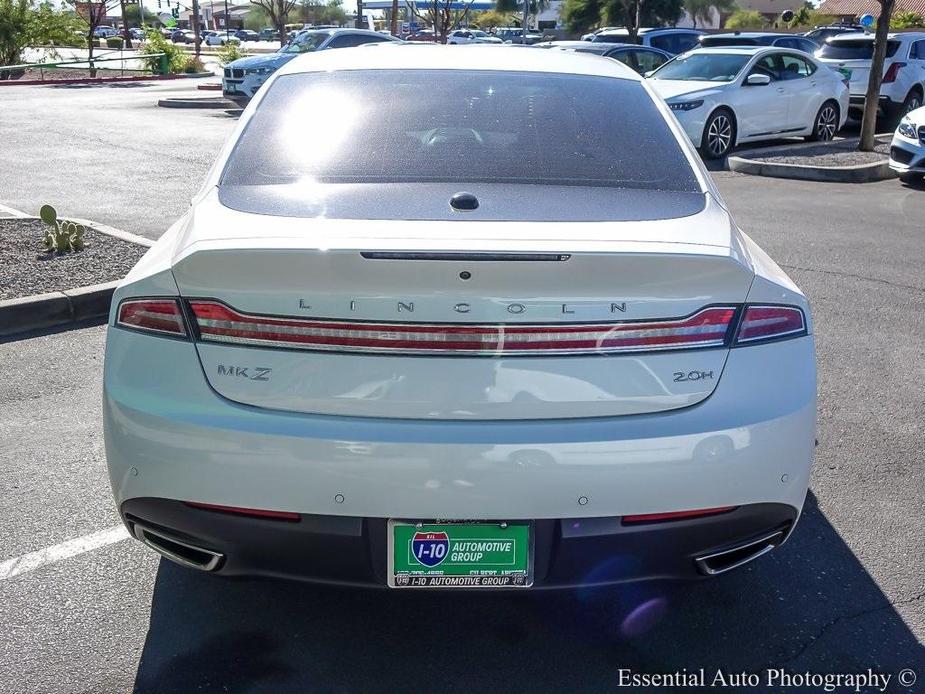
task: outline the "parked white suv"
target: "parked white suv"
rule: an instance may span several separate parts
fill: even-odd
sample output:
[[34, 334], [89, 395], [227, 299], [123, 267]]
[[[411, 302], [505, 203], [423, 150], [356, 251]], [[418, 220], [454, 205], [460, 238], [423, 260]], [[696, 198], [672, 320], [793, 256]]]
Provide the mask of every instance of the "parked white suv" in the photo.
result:
[[[925, 32], [889, 33], [882, 86], [880, 92], [880, 107], [887, 117], [896, 119], [921, 106], [925, 95]], [[850, 33], [829, 38], [816, 55], [819, 60], [846, 75], [850, 81], [850, 115], [859, 116], [863, 111], [873, 50], [873, 35], [861, 35]]]

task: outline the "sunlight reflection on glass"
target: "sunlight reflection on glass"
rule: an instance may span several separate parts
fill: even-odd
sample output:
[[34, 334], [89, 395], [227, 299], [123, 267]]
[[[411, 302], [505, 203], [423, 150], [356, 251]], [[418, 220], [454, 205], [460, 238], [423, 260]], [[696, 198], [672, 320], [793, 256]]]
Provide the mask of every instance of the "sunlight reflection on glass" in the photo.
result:
[[288, 109], [281, 120], [279, 142], [286, 143], [285, 155], [293, 167], [300, 172], [308, 172], [327, 162], [340, 152], [345, 145], [350, 146], [350, 136], [354, 134], [363, 115], [359, 100], [343, 89], [335, 87], [318, 87], [309, 90]]

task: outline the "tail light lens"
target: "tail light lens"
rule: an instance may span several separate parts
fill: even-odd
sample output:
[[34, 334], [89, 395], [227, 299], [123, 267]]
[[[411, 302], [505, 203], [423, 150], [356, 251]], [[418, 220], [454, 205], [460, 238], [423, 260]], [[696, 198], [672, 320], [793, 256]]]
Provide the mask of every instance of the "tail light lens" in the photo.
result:
[[739, 327], [736, 343], [739, 344], [790, 337], [796, 337], [806, 333], [806, 327], [804, 315], [800, 308], [791, 306], [761, 305], [747, 305]]
[[735, 307], [709, 307], [683, 319], [589, 324], [547, 324], [543, 325], [388, 323], [279, 318], [241, 313], [218, 302], [193, 300], [190, 304], [202, 340], [238, 344], [330, 351], [399, 354], [463, 354], [476, 356], [553, 354], [564, 355], [612, 353], [724, 346], [736, 313]]
[[737, 508], [736, 506], [728, 506], [703, 509], [671, 512], [622, 516], [622, 525], [628, 525], [669, 521], [711, 516], [726, 513]]
[[299, 513], [291, 512], [230, 506], [186, 501], [186, 505], [194, 508], [230, 514], [285, 521], [296, 522], [300, 521], [301, 517]]
[[891, 83], [895, 81], [898, 75], [899, 70], [907, 64], [900, 62], [893, 62], [889, 67], [883, 78], [882, 83]]
[[175, 299], [139, 299], [124, 301], [120, 304], [116, 324], [120, 326], [150, 332], [186, 337], [187, 333], [182, 313], [178, 303]]

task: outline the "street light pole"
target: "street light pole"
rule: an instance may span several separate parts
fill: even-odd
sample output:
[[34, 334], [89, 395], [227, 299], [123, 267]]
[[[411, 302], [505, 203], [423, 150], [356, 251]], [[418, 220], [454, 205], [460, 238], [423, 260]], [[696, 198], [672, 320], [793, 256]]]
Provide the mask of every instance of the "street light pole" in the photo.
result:
[[524, 0], [524, 7], [522, 25], [522, 42], [525, 47], [527, 44], [527, 28], [529, 8], [529, 0]]

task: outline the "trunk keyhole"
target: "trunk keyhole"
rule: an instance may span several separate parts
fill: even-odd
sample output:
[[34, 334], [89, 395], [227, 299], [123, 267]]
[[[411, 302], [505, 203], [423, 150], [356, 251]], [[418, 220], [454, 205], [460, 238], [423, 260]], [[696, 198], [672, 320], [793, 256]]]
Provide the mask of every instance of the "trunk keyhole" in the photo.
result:
[[458, 192], [451, 197], [450, 201], [450, 205], [453, 209], [460, 210], [473, 210], [478, 208], [479, 202], [477, 198], [474, 194], [466, 192]]

